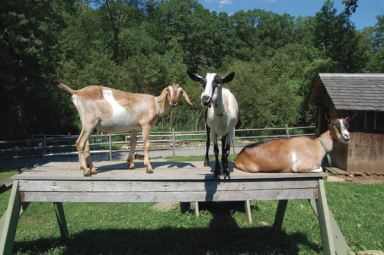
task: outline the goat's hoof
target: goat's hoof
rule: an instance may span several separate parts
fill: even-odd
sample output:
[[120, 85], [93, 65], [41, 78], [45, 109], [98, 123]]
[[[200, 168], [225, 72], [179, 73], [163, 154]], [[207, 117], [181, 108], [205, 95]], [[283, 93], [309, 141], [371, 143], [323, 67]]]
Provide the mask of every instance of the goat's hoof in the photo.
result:
[[135, 165], [133, 164], [129, 165], [131, 164], [128, 164], [128, 169], [132, 170], [135, 169]]
[[153, 174], [153, 170], [152, 169], [148, 169], [147, 168], [146, 173], [151, 174]]
[[204, 167], [209, 167], [210, 165], [209, 166], [209, 161], [205, 160], [204, 163]]
[[90, 168], [91, 175], [93, 175], [97, 173], [96, 170], [96, 168], [92, 166]]
[[83, 171], [83, 175], [86, 177], [88, 177], [92, 175], [90, 170], [89, 169], [85, 171]]
[[224, 179], [228, 179], [229, 181], [230, 178], [230, 174], [228, 172], [224, 174]]

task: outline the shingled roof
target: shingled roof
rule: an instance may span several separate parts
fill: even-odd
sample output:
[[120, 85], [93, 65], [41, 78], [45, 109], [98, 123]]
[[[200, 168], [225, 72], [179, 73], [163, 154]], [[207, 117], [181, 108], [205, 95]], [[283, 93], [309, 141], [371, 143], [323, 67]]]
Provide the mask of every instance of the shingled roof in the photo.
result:
[[320, 73], [317, 81], [311, 93], [309, 101], [311, 105], [318, 105], [323, 98], [324, 93], [327, 92], [334, 105], [337, 110], [349, 110], [372, 111], [384, 111], [384, 74], [356, 74], [334, 73]]

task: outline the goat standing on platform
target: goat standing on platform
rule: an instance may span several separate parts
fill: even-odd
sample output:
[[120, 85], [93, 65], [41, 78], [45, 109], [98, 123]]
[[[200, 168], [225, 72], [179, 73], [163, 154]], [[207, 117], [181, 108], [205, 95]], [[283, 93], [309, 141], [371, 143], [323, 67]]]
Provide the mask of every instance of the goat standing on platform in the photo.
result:
[[342, 118], [332, 120], [329, 124], [329, 129], [318, 137], [308, 137], [304, 136], [285, 139], [272, 140], [262, 143], [256, 143], [245, 146], [237, 156], [234, 162], [234, 166], [238, 169], [247, 172], [322, 172], [321, 163], [325, 155], [331, 152], [334, 146], [334, 142], [348, 143], [350, 139], [350, 134], [348, 130], [350, 117], [344, 119]]
[[208, 158], [210, 142], [210, 136], [214, 142], [215, 164], [214, 174], [217, 178], [220, 174], [220, 164], [218, 158], [219, 150], [217, 141], [218, 137], [221, 137], [222, 147], [222, 161], [224, 178], [230, 177], [228, 170], [228, 158], [230, 150], [230, 146], [233, 136], [235, 127], [238, 122], [239, 109], [237, 101], [231, 92], [227, 89], [223, 87], [224, 83], [227, 83], [233, 80], [235, 73], [233, 72], [223, 78], [222, 78], [215, 73], [208, 73], [203, 77], [194, 73], [188, 68], [188, 75], [193, 80], [201, 82], [204, 89], [201, 95], [201, 101], [204, 106], [207, 107], [206, 114], [206, 130], [207, 134], [206, 149], [206, 153], [204, 163], [205, 167], [209, 165], [209, 158]]
[[142, 131], [144, 143], [144, 163], [147, 173], [153, 173], [153, 169], [149, 160], [149, 137], [150, 129], [155, 123], [159, 115], [167, 112], [170, 108], [178, 105], [180, 96], [183, 96], [188, 104], [192, 105], [188, 96], [184, 89], [177, 84], [173, 84], [164, 88], [158, 97], [146, 94], [130, 93], [111, 88], [100, 86], [88, 86], [78, 90], [74, 90], [59, 82], [54, 82], [58, 87], [72, 96], [72, 100], [79, 113], [82, 126], [81, 133], [76, 143], [77, 148], [79, 155], [80, 167], [83, 171], [85, 177], [96, 173], [90, 158], [89, 141], [89, 137], [95, 128], [103, 132], [109, 132], [118, 133], [131, 131], [130, 138], [130, 149], [127, 161], [129, 170], [134, 168], [133, 155], [136, 145], [136, 138], [138, 129]]

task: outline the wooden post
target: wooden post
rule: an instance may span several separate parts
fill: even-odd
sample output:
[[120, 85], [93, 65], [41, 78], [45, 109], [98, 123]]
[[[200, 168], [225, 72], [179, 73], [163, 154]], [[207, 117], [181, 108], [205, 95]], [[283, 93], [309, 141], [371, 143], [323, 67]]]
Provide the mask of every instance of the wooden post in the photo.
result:
[[43, 136], [42, 148], [43, 150], [42, 155], [44, 159], [46, 155], [46, 151], [47, 141], [45, 133]]
[[14, 238], [15, 238], [16, 230], [19, 218], [20, 211], [21, 207], [21, 199], [19, 191], [18, 180], [13, 181], [13, 185], [11, 193], [9, 200], [8, 207], [3, 221], [3, 225], [0, 233], [0, 253], [5, 255], [12, 254]]
[[285, 130], [287, 138], [291, 137], [290, 136], [288, 126], [289, 125], [285, 124]]
[[236, 152], [235, 150], [236, 148], [236, 131], [234, 128], [233, 135], [233, 147], [232, 145], [233, 149], [233, 153], [235, 156]]
[[286, 209], [288, 201], [289, 200], [279, 200], [278, 205], [275, 216], [274, 224], [273, 225], [273, 229], [276, 231], [281, 231], [282, 229], [282, 225]]
[[316, 201], [316, 203], [320, 228], [321, 237], [323, 245], [323, 253], [329, 255], [334, 255], [336, 254], [335, 250], [335, 246], [329, 213], [329, 210], [326, 198], [324, 183], [324, 182], [323, 178], [318, 181], [319, 187], [318, 198]]
[[250, 204], [250, 200], [246, 200], [245, 203], [245, 208], [249, 224], [252, 224], [253, 220], [252, 222], [252, 217]]
[[[332, 229], [333, 237], [334, 243], [335, 241], [335, 246], [336, 254], [354, 254], [348, 245], [336, 221], [331, 211], [329, 210], [328, 209]], [[315, 199], [310, 199], [309, 201], [316, 215], [318, 215], [318, 211], [317, 206]]]
[[172, 154], [174, 158], [176, 156], [175, 151], [175, 132], [173, 127], [172, 130]]
[[199, 216], [199, 204], [196, 200], [196, 202], [194, 202], [194, 206], [195, 214], [198, 218]]
[[111, 162], [112, 160], [112, 135], [110, 134], [108, 134], [108, 138], [109, 142], [108, 140], [109, 146], [109, 158]]
[[54, 202], [53, 205], [54, 205], [56, 217], [59, 225], [61, 236], [61, 238], [65, 240], [69, 238], [69, 234], [67, 226], [66, 220], [62, 203], [58, 202]]

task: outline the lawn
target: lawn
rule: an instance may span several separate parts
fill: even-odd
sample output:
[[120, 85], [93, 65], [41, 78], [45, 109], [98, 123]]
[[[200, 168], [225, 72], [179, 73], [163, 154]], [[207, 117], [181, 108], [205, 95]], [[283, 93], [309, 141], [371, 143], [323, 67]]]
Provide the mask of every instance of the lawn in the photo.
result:
[[[284, 231], [280, 233], [273, 233], [269, 227], [273, 222], [277, 202], [255, 202], [252, 206], [253, 225], [248, 224], [245, 214], [243, 203], [229, 203], [201, 204], [201, 214], [199, 218], [178, 204], [170, 211], [160, 212], [153, 209], [153, 203], [87, 203], [63, 203], [71, 238], [62, 242], [52, 205], [47, 203], [32, 203], [22, 217], [18, 226], [14, 248], [15, 253], [20, 254], [322, 254], [319, 227], [312, 209], [306, 201], [291, 201], [288, 205], [283, 225]], [[384, 250], [384, 198], [384, 184], [326, 183], [326, 187], [329, 205], [350, 247], [355, 251], [370, 249]], [[2, 214], [5, 210], [9, 192], [0, 195], [0, 208]], [[16, 172], [1, 170], [0, 178], [4, 180]]]

